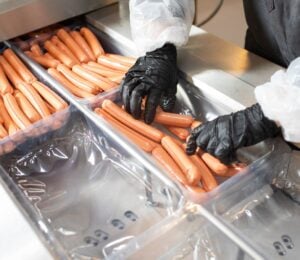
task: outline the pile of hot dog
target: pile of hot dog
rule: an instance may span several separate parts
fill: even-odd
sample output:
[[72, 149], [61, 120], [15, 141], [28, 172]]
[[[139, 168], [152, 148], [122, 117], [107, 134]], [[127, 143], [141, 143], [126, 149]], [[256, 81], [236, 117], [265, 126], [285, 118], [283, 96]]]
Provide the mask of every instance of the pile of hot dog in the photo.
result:
[[185, 145], [182, 141], [188, 137], [190, 129], [201, 123], [193, 119], [191, 116], [165, 112], [158, 110], [155, 117], [154, 122], [165, 127], [170, 132], [168, 134], [159, 130], [152, 125], [148, 125], [141, 121], [134, 118], [111, 100], [105, 99], [100, 108], [96, 108], [95, 112], [100, 115], [110, 123], [114, 127], [135, 143], [138, 146], [147, 153], [151, 153], [154, 158], [165, 170], [172, 178], [178, 181], [193, 193], [201, 193], [210, 191], [219, 185], [214, 176], [215, 175], [226, 177], [231, 177], [246, 166], [242, 164], [225, 165], [216, 158], [207, 153], [199, 151], [196, 155], [189, 156], [184, 152]]
[[90, 29], [83, 27], [78, 31], [69, 31], [63, 28], [57, 30], [55, 35], [41, 43], [45, 52], [40, 47], [39, 42], [33, 42], [29, 50], [24, 52], [31, 58], [46, 68], [50, 74], [70, 91], [74, 95], [80, 98], [89, 98], [100, 93], [111, 89], [117, 86], [121, 81], [124, 75], [134, 63], [136, 59], [119, 55], [105, 53], [100, 43], [97, 38]]
[[34, 123], [42, 119], [46, 118], [50, 115], [58, 111], [65, 109], [68, 105], [63, 99], [45, 85], [37, 80], [37, 79], [11, 49], [6, 49], [0, 57], [0, 92], [1, 96], [0, 101], [0, 137], [1, 139], [14, 134], [20, 130], [26, 130]]

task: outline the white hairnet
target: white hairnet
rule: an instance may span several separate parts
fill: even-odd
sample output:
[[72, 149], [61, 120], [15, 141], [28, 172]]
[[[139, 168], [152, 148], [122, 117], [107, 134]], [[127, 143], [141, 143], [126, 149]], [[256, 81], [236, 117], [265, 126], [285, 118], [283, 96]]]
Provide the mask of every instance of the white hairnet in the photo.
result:
[[175, 44], [177, 46], [183, 46], [187, 41], [189, 36], [189, 32], [193, 21], [195, 8], [193, 0], [130, 0], [129, 6], [130, 8], [130, 19], [132, 36], [141, 54], [143, 54], [148, 51], [151, 51], [163, 46], [167, 42]]
[[296, 143], [300, 143], [300, 58], [297, 58], [291, 63], [286, 71], [281, 70], [276, 72], [271, 78], [271, 81], [263, 85], [259, 86], [255, 89], [255, 95], [258, 102], [261, 106], [266, 117], [276, 122], [281, 126], [285, 140], [291, 142]]

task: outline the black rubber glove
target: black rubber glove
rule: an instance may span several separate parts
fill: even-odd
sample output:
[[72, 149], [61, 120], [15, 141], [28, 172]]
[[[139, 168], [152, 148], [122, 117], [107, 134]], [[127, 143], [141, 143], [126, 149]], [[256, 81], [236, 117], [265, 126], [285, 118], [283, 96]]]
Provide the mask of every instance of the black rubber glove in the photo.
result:
[[266, 118], [263, 113], [259, 104], [256, 104], [251, 107], [246, 109], [229, 115], [221, 116], [209, 122], [203, 124], [193, 130], [187, 144], [186, 152], [190, 155], [196, 152], [197, 146], [218, 158], [224, 163], [231, 163], [235, 158], [235, 151], [239, 148], [256, 144], [265, 139], [276, 136], [280, 132], [280, 128], [272, 121]]
[[177, 80], [177, 63], [176, 65], [177, 56], [176, 47], [171, 44], [166, 44], [162, 47], [152, 52], [147, 52], [145, 56], [139, 58], [126, 74], [124, 81], [122, 82], [121, 91], [122, 98], [126, 111], [130, 113], [137, 119], [141, 117], [141, 106], [143, 97], [147, 96], [144, 117], [144, 121], [149, 124], [154, 120], [156, 109], [159, 104], [164, 111], [171, 111], [175, 104], [178, 78]]

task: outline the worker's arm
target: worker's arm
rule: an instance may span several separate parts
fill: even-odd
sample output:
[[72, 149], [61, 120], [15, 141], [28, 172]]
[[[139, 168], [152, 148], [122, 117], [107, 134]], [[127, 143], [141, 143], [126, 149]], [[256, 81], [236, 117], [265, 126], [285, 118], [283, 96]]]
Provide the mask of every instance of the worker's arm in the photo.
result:
[[142, 114], [141, 109], [142, 99], [146, 96], [144, 119], [146, 123], [151, 123], [154, 119], [156, 108], [159, 104], [166, 111], [170, 111], [174, 106], [176, 98], [177, 84], [177, 60], [176, 46], [180, 46], [186, 43], [194, 16], [194, 1], [190, 0], [130, 0], [130, 19], [132, 35], [138, 49], [142, 55], [126, 75], [124, 80], [121, 85], [122, 98], [126, 111], [132, 114], [135, 118], [139, 118]]

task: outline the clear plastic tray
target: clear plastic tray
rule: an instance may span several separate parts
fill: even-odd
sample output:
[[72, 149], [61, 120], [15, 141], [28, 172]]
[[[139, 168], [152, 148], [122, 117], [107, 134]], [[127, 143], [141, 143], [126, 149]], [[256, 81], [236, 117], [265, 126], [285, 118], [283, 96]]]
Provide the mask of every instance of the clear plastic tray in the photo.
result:
[[[42, 49], [42, 43], [52, 37], [57, 29], [62, 27], [67, 28], [71, 28], [72, 30], [76, 30], [84, 26], [85, 26], [92, 30], [100, 42], [106, 52], [118, 54], [122, 55], [119, 50], [113, 47], [108, 41], [107, 37], [96, 28], [91, 25], [86, 23], [83, 19], [79, 18], [73, 19], [51, 26], [50, 28], [54, 28], [50, 31], [46, 28], [46, 33], [42, 34], [42, 37], [38, 37], [33, 33], [26, 34], [10, 42], [14, 44], [19, 48], [23, 45], [22, 51], [28, 50], [29, 46], [34, 43], [39, 43]], [[93, 97], [89, 98], [81, 98], [77, 97], [70, 93], [74, 98], [80, 101], [84, 104], [89, 104], [97, 102], [98, 98], [106, 92], [97, 94]], [[36, 62], [29, 57], [30, 61], [31, 59], [34, 64]], [[48, 73], [46, 69], [42, 68], [46, 73]], [[37, 31], [43, 31], [45, 29], [41, 29]], [[118, 87], [114, 88], [117, 89]], [[25, 47], [24, 45], [25, 42]]]
[[13, 181], [16, 189], [20, 190], [31, 204], [27, 212], [34, 212], [32, 219], [45, 234], [47, 241], [57, 241], [62, 246], [64, 255], [76, 259], [95, 259], [102, 258], [106, 247], [113, 247], [127, 242], [182, 207], [181, 194], [172, 189], [162, 180], [150, 172], [134, 158], [121, 146], [110, 138], [86, 118], [81, 112], [71, 108], [70, 115], [61, 129], [26, 141], [23, 146], [18, 146], [12, 153], [0, 157], [0, 163]]
[[[177, 113], [191, 115], [198, 120], [204, 122], [215, 118], [220, 115], [227, 114], [233, 112], [231, 109], [220, 103], [206, 98], [202, 95], [198, 88], [191, 84], [181, 77], [179, 81], [177, 95], [177, 100], [174, 111]], [[244, 148], [240, 149], [237, 153], [238, 160], [249, 165], [255, 161], [271, 152], [273, 148], [273, 140], [268, 140], [270, 141], [260, 143], [254, 146]], [[120, 90], [116, 89], [100, 96], [97, 101], [90, 105], [91, 109], [98, 107], [101, 107], [103, 100], [108, 99], [112, 100], [117, 103], [121, 103], [120, 96]], [[196, 194], [192, 194], [186, 190], [183, 186], [181, 186], [188, 199], [192, 200], [195, 202], [202, 202], [203, 193], [199, 196]], [[220, 185], [230, 178], [215, 176]], [[160, 125], [156, 125], [159, 129], [172, 136], [172, 134], [165, 128]], [[232, 180], [234, 177], [231, 177]]]
[[[46, 118], [40, 120], [34, 123], [24, 130], [21, 129], [14, 134], [6, 137], [0, 140], [0, 155], [8, 153], [14, 150], [17, 146], [22, 144], [27, 140], [35, 137], [41, 135], [43, 135], [48, 132], [54, 131], [58, 129], [63, 126], [69, 115], [69, 110], [68, 108], [50, 115]], [[2, 53], [6, 48], [1, 43], [0, 48], [0, 53]]]
[[[272, 184], [275, 177], [289, 169], [289, 165], [294, 153], [279, 137], [273, 144], [274, 148], [272, 152], [256, 161], [242, 174], [225, 183], [218, 190], [210, 199], [203, 202], [203, 206], [216, 217], [225, 221], [229, 226], [241, 239], [245, 238], [256, 251], [258, 257], [265, 259], [297, 259], [299, 255], [299, 235], [300, 229], [298, 223], [300, 208], [299, 204], [294, 201], [280, 190], [276, 189]], [[197, 205], [188, 203], [185, 208], [178, 211], [140, 236], [134, 239], [124, 247], [114, 248], [106, 252], [108, 259], [217, 259], [256, 259], [256, 257], [248, 255], [227, 236], [208, 221], [202, 215], [202, 211]]]

